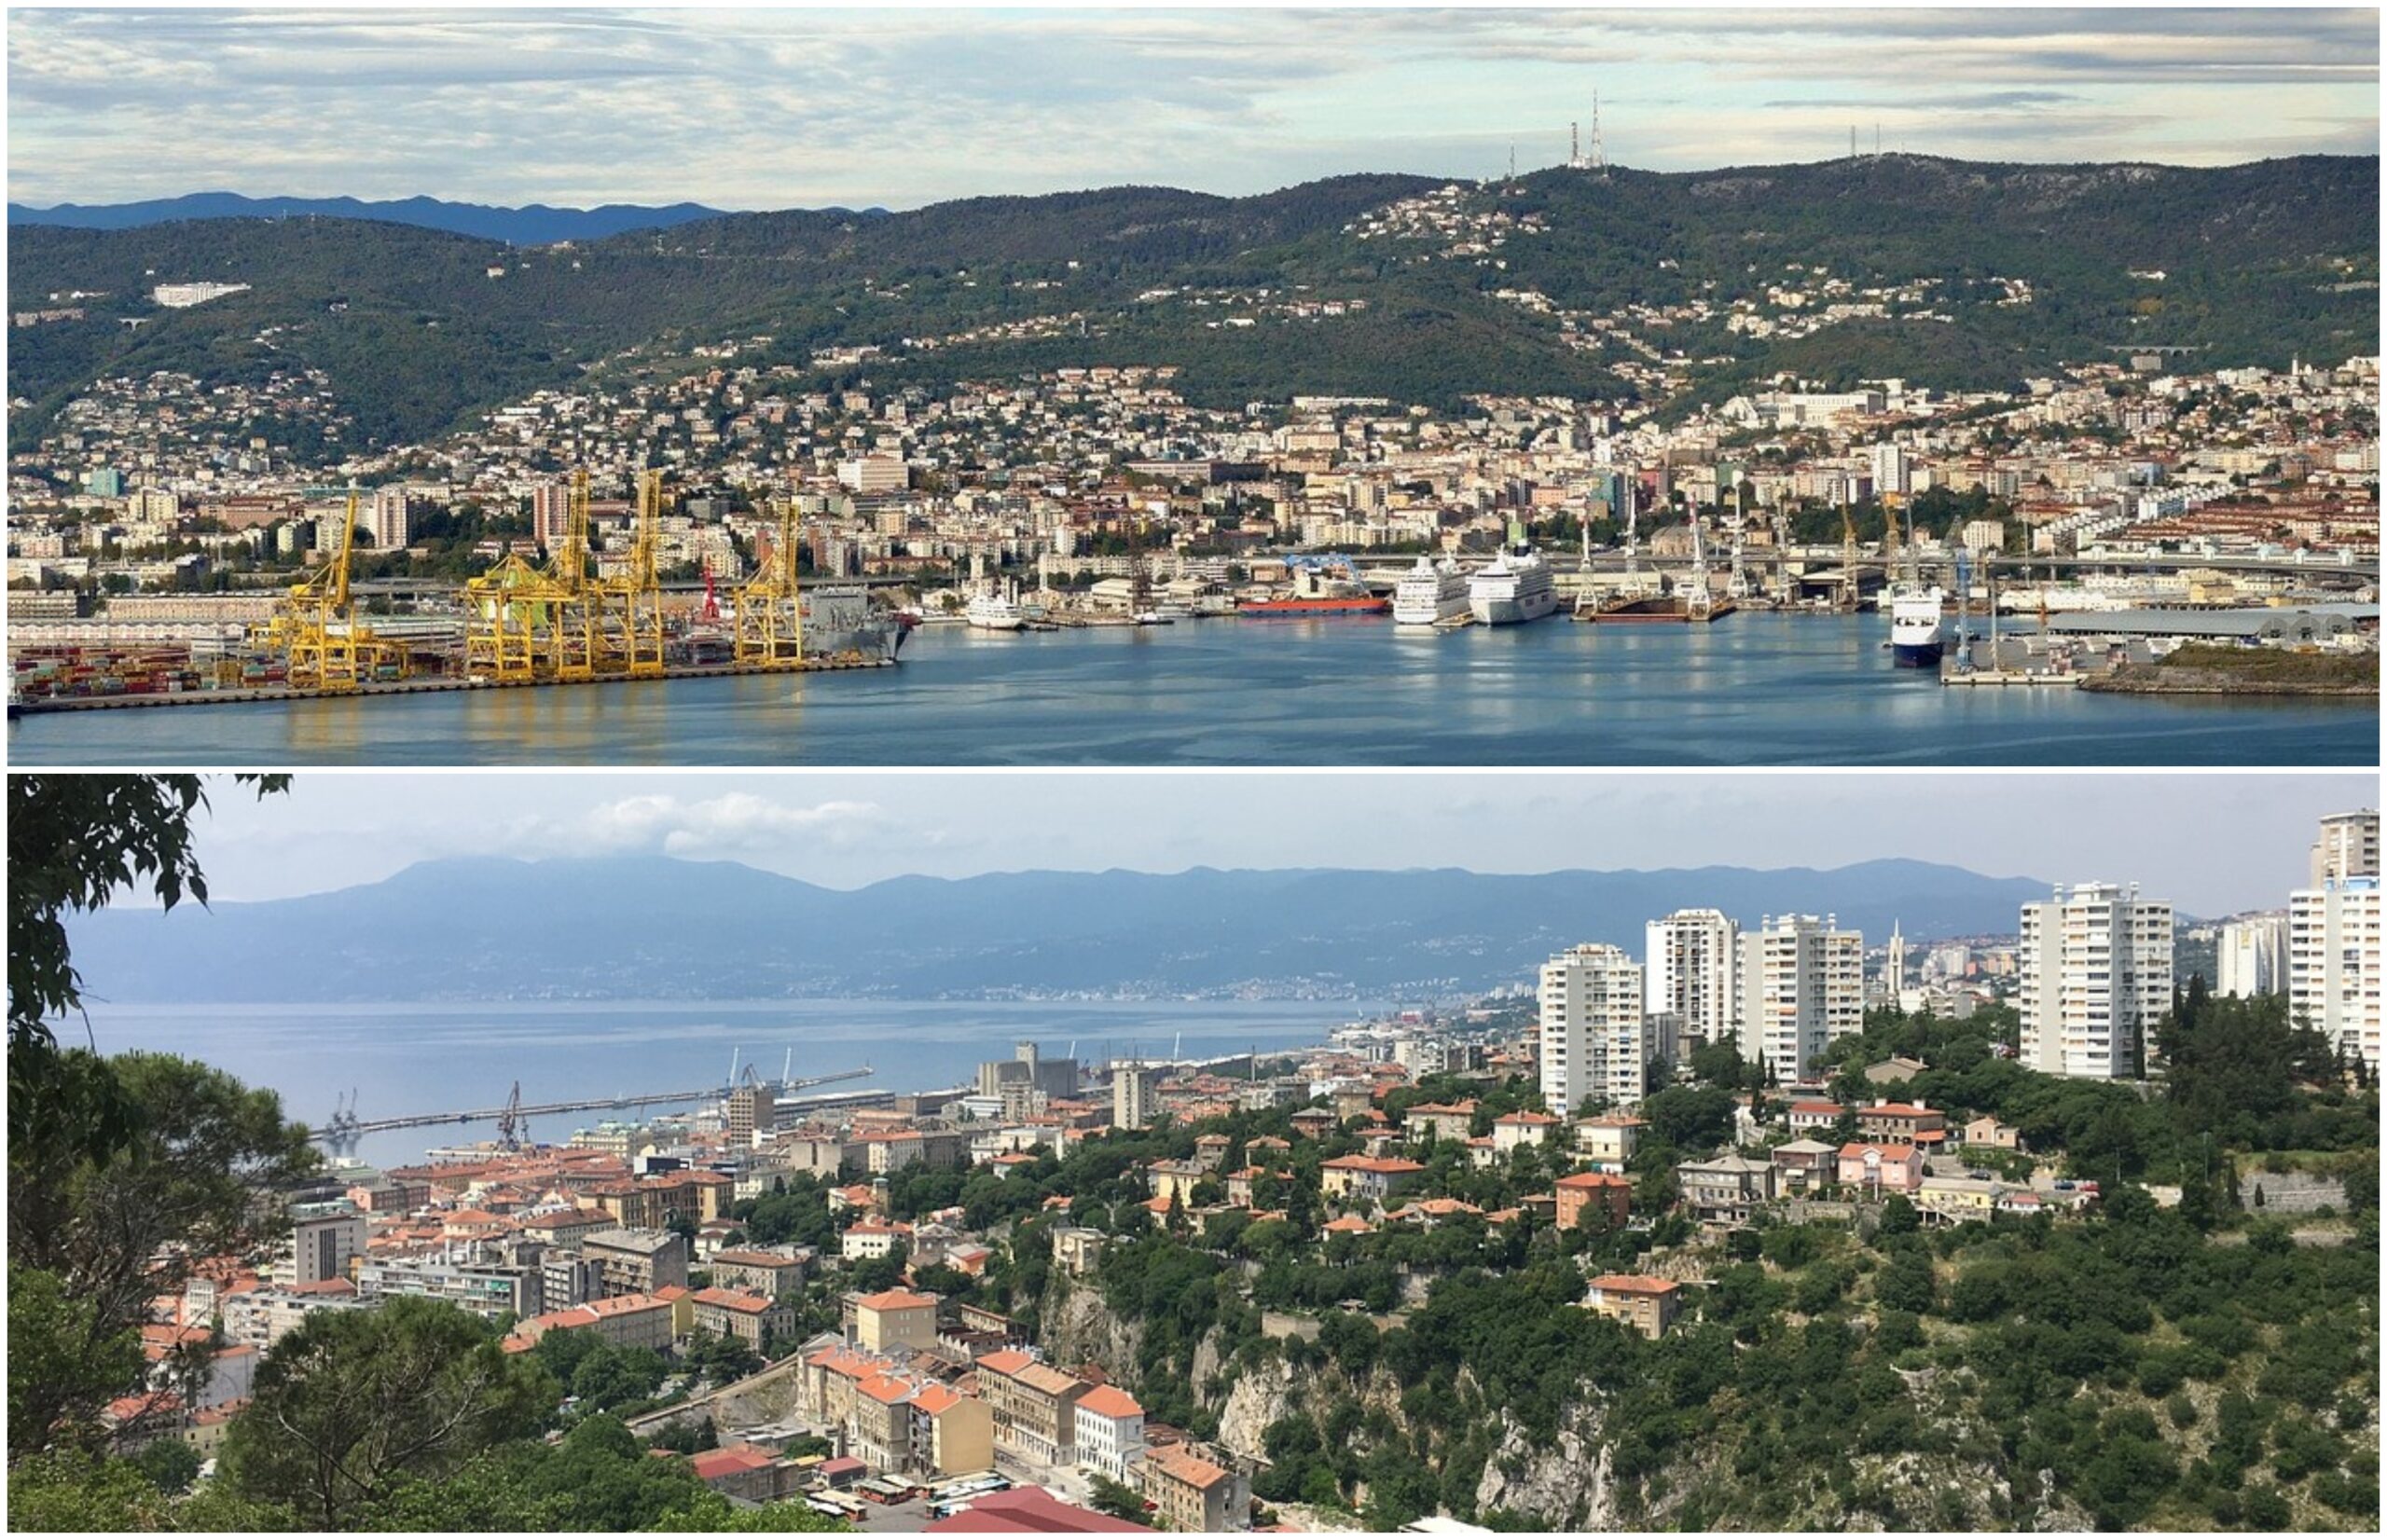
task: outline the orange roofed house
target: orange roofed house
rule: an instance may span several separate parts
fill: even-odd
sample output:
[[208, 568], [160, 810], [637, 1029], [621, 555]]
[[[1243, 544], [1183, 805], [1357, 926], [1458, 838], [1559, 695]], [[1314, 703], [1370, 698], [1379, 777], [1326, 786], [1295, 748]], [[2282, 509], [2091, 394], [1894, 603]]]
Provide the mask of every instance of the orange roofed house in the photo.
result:
[[1321, 1164], [1321, 1187], [1325, 1196], [1383, 1203], [1403, 1184], [1427, 1170], [1422, 1163], [1401, 1158], [1353, 1155], [1328, 1160]]
[[1663, 1334], [1679, 1311], [1682, 1286], [1672, 1280], [1635, 1275], [1608, 1274], [1594, 1279], [1586, 1304], [1596, 1313], [1614, 1319], [1653, 1341]]
[[1587, 1211], [1605, 1217], [1605, 1229], [1621, 1229], [1629, 1218], [1633, 1185], [1625, 1177], [1597, 1172], [1575, 1174], [1560, 1178], [1555, 1185], [1555, 1222], [1561, 1230], [1584, 1227]]
[[1005, 1349], [978, 1358], [978, 1388], [992, 1412], [994, 1441], [998, 1450], [1045, 1465], [1067, 1465], [1074, 1462], [1077, 1403], [1091, 1386], [1017, 1349]]
[[1144, 1495], [1155, 1505], [1160, 1526], [1173, 1531], [1216, 1533], [1249, 1527], [1250, 1497], [1248, 1480], [1231, 1464], [1209, 1460], [1180, 1444], [1152, 1449], [1142, 1465]]

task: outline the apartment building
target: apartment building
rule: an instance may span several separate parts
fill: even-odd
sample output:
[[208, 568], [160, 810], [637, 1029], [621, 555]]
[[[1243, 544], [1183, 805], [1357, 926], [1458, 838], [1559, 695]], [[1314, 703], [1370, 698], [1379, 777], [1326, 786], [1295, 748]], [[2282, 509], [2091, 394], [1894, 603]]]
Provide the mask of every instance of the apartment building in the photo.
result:
[[810, 1256], [798, 1254], [793, 1248], [770, 1251], [740, 1248], [715, 1252], [708, 1261], [713, 1283], [719, 1286], [744, 1289], [776, 1299], [801, 1290]]
[[2281, 993], [2285, 990], [2289, 915], [2283, 913], [2244, 916], [2223, 925], [2217, 942], [2215, 991], [2217, 995], [2245, 997]]
[[1736, 1040], [1739, 1033], [1738, 961], [1739, 926], [1715, 909], [1688, 909], [1646, 924], [1645, 1009], [1651, 1015], [1672, 1015], [1686, 1046]]
[[1745, 1223], [1757, 1210], [1773, 1202], [1776, 1194], [1774, 1167], [1768, 1162], [1758, 1162], [1732, 1153], [1713, 1160], [1680, 1162], [1676, 1169], [1684, 1203], [1703, 1223], [1728, 1225]]
[[1324, 1196], [1357, 1202], [1381, 1203], [1427, 1169], [1422, 1163], [1399, 1157], [1352, 1155], [1330, 1159], [1321, 1163], [1320, 1181]]
[[583, 1239], [579, 1246], [583, 1257], [598, 1265], [606, 1295], [651, 1294], [662, 1287], [688, 1286], [687, 1244], [680, 1234], [662, 1229], [642, 1230], [615, 1229], [593, 1232]]
[[1144, 1459], [1143, 1409], [1134, 1398], [1114, 1385], [1094, 1385], [1076, 1402], [1074, 1439], [1078, 1464], [1123, 1484], [1133, 1484], [1135, 1469]]
[[2292, 1017], [2316, 1029], [2348, 1061], [2359, 1058], [2375, 1076], [2380, 1066], [2381, 969], [2380, 889], [2377, 875], [2348, 875], [2291, 894], [2288, 927], [2286, 985]]
[[1090, 1388], [1085, 1382], [1042, 1363], [1025, 1351], [1008, 1348], [978, 1358], [979, 1391], [991, 1409], [996, 1450], [1042, 1465], [1067, 1465], [1074, 1463], [1077, 1403]]
[[866, 1352], [891, 1353], [904, 1349], [927, 1351], [935, 1345], [938, 1296], [896, 1288], [853, 1299], [853, 1341]]
[[2311, 853], [2309, 887], [2319, 888], [2333, 879], [2380, 875], [2380, 814], [2375, 809], [2325, 816]]
[[1646, 1007], [1643, 968], [1616, 947], [1590, 942], [1568, 949], [1541, 966], [1538, 988], [1539, 1081], [1545, 1106], [1567, 1116], [1594, 1100], [1629, 1107], [1641, 1102], [1656, 1053]]
[[349, 1277], [352, 1263], [366, 1251], [367, 1224], [365, 1215], [343, 1203], [327, 1211], [299, 1210], [293, 1222], [295, 1269], [290, 1282], [303, 1286]]
[[2147, 1032], [2172, 1003], [2174, 918], [2170, 904], [2141, 899], [2135, 887], [2091, 883], [2056, 888], [2052, 900], [2021, 906], [2017, 1002], [2021, 1015], [2020, 1063], [2043, 1073], [2088, 1079], [2137, 1079], [2145, 1074]]
[[1180, 1444], [1151, 1450], [1141, 1466], [1144, 1496], [1155, 1505], [1159, 1526], [1172, 1531], [1215, 1533], [1249, 1527], [1250, 1498], [1248, 1479], [1228, 1462], [1210, 1460]]
[[793, 1328], [793, 1308], [767, 1296], [715, 1286], [697, 1291], [692, 1297], [694, 1327], [715, 1336], [733, 1338], [761, 1352], [766, 1344], [786, 1335]]
[[1862, 933], [1839, 928], [1836, 916], [1787, 915], [1766, 918], [1759, 929], [1740, 938], [1741, 1052], [1747, 1062], [1768, 1066], [1782, 1082], [1803, 1081], [1815, 1072], [1826, 1046], [1837, 1037], [1862, 1029], [1864, 1000]]

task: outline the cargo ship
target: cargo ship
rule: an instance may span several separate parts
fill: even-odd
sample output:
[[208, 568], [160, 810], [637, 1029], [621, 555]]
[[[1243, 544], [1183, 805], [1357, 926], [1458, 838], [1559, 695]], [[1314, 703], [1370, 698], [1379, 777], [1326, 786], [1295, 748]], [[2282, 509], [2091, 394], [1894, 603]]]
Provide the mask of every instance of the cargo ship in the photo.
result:
[[[1243, 603], [1236, 612], [1254, 618], [1287, 618], [1378, 614], [1388, 612], [1392, 604], [1390, 598], [1373, 594], [1356, 576], [1346, 559], [1296, 567], [1293, 590], [1289, 597]], [[1337, 569], [1345, 575], [1338, 578], [1327, 575]]]

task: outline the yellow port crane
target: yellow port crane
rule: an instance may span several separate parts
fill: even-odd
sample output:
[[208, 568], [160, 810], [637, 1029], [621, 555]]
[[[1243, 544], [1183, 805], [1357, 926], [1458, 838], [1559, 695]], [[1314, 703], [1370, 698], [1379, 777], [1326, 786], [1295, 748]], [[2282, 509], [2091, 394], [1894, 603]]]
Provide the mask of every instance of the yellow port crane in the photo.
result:
[[503, 560], [464, 584], [466, 616], [466, 673], [474, 681], [509, 684], [548, 681], [560, 677], [564, 609], [572, 594], [517, 550], [509, 550]]
[[633, 543], [627, 570], [597, 584], [603, 651], [598, 664], [606, 672], [623, 672], [633, 678], [655, 678], [664, 675], [664, 626], [658, 571], [659, 524], [662, 502], [662, 472], [649, 470], [640, 477]]
[[759, 561], [755, 574], [735, 591], [733, 654], [738, 665], [793, 668], [804, 661], [802, 604], [799, 579], [798, 549], [801, 533], [800, 518], [793, 499], [784, 499], [779, 505], [779, 535]]
[[353, 690], [369, 678], [402, 679], [407, 667], [404, 649], [379, 639], [355, 618], [351, 585], [351, 562], [359, 506], [359, 493], [352, 487], [346, 501], [344, 519], [331, 557], [293, 584], [265, 629], [262, 642], [285, 655], [288, 683], [293, 689]]
[[548, 618], [554, 679], [570, 681], [592, 680], [597, 675], [602, 640], [600, 621], [603, 597], [589, 579], [589, 482], [585, 468], [575, 473], [569, 499], [565, 530], [542, 574], [552, 594]]

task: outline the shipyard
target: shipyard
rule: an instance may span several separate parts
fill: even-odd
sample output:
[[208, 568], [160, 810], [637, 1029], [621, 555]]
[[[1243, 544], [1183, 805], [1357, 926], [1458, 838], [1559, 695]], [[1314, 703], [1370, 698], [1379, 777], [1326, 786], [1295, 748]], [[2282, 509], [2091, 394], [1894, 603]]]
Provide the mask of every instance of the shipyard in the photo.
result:
[[1671, 623], [1734, 634], [1733, 615], [1869, 616], [1937, 591], [1945, 620], [1917, 645], [1884, 647], [1883, 667], [1938, 662], [1948, 683], [2063, 682], [2158, 670], [2133, 690], [2173, 694], [2159, 666], [2183, 643], [2346, 657], [2318, 686], [2272, 685], [2325, 699], [2377, 655], [2376, 360], [2191, 374], [2165, 354], [2079, 365], [2014, 393], [1939, 392], [1894, 378], [1831, 392], [1791, 378], [1674, 420], [1635, 404], [1483, 396], [1456, 418], [1366, 397], [1299, 397], [1227, 412], [1180, 396], [1174, 366], [1061, 368], [1021, 381], [871, 389], [869, 349], [814, 361], [855, 384], [811, 389], [806, 373], [741, 364], [734, 339], [698, 371], [593, 393], [539, 392], [440, 441], [309, 467], [262, 439], [239, 448], [218, 423], [325, 411], [319, 381], [206, 392], [174, 375], [109, 382], [65, 408], [54, 435], [12, 460], [9, 620], [12, 712], [155, 703], [287, 703], [519, 686], [865, 670], [894, 662], [914, 628], [958, 626], [988, 636], [1153, 628], [1240, 617], [1296, 649], [1321, 626], [1448, 635], [1571, 617], [1605, 630]]

